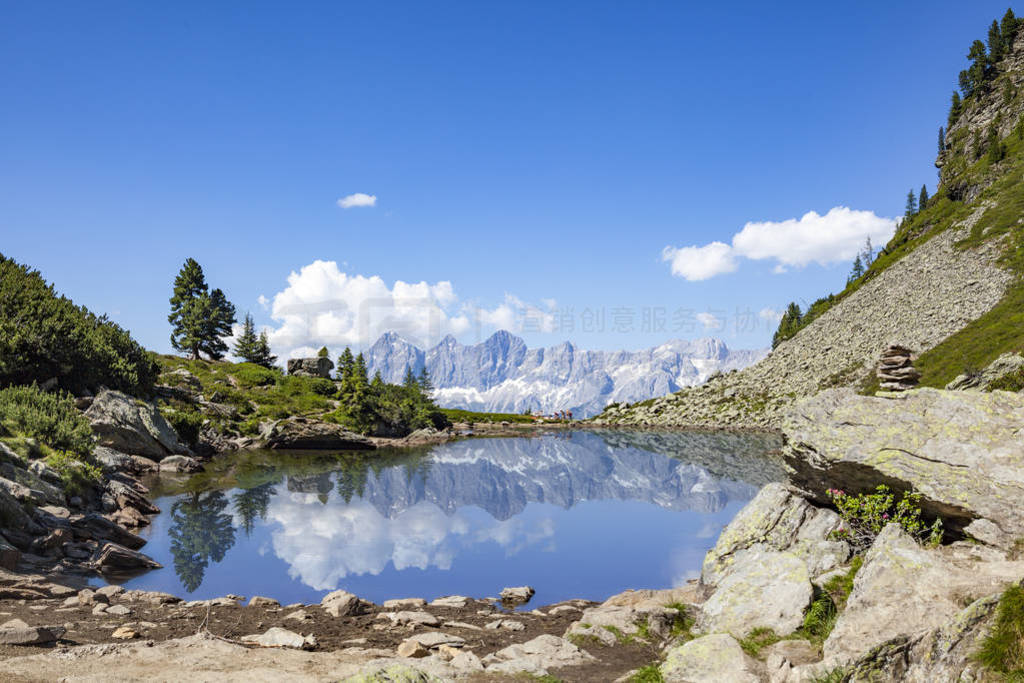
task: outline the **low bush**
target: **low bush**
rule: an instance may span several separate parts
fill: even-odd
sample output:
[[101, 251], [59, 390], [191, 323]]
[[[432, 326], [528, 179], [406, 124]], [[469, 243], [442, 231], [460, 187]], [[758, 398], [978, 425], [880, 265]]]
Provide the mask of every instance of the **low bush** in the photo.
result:
[[165, 409], [160, 412], [175, 430], [181, 439], [183, 441], [190, 446], [195, 446], [198, 442], [201, 428], [204, 421], [204, 417], [201, 413], [194, 409], [186, 410], [181, 410]]
[[65, 492], [69, 495], [77, 495], [99, 483], [102, 478], [102, 472], [100, 468], [92, 464], [76, 458], [67, 452], [56, 452], [48, 456], [45, 461], [48, 466], [57, 472], [61, 478]]
[[842, 520], [842, 528], [832, 534], [834, 538], [847, 541], [859, 553], [868, 548], [885, 526], [891, 523], [897, 523], [909, 534], [920, 541], [935, 545], [941, 542], [943, 531], [941, 519], [937, 518], [930, 527], [921, 519], [920, 494], [913, 492], [903, 494], [898, 498], [886, 485], [879, 485], [873, 493], [851, 495], [837, 489], [829, 489], [827, 493], [836, 507]]
[[267, 368], [253, 363], [240, 363], [231, 368], [230, 375], [235, 378], [242, 387], [249, 388], [260, 386], [271, 386], [278, 382], [283, 376], [280, 370]]
[[35, 439], [53, 449], [67, 451], [83, 458], [91, 454], [93, 446], [93, 435], [88, 421], [75, 407], [72, 397], [65, 393], [46, 393], [33, 384], [28, 386], [17, 386], [0, 389], [0, 422], [8, 432]]

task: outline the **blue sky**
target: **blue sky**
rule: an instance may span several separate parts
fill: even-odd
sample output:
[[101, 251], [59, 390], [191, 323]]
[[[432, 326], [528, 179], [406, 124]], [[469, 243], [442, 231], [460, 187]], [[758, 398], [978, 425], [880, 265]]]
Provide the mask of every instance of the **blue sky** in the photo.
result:
[[[778, 257], [748, 258], [774, 240], [773, 223], [843, 207], [884, 217], [901, 215], [907, 188], [935, 184], [936, 136], [968, 47], [1006, 8], [1004, 1], [832, 3], [525, 2], [235, 3], [5, 3], [0, 49], [0, 252], [39, 269], [64, 293], [128, 327], [147, 347], [168, 352], [167, 301], [174, 275], [187, 256], [201, 261], [210, 283], [272, 331], [278, 352], [369, 338], [383, 322], [354, 316], [368, 300], [411, 337], [453, 332], [469, 343], [509, 320], [532, 346], [570, 340], [594, 349], [640, 348], [674, 337], [720, 336], [734, 347], [765, 346], [775, 326], [756, 314], [841, 289], [850, 264], [780, 266]], [[758, 245], [730, 256], [734, 271], [694, 282], [674, 274], [662, 250], [730, 241], [749, 222], [771, 222]], [[360, 192], [376, 197], [375, 205], [342, 209], [337, 200]], [[395, 303], [398, 290], [432, 302], [418, 308]], [[803, 226], [817, 233], [854, 228], [825, 221]], [[698, 312], [723, 320], [725, 329], [704, 331]], [[395, 288], [395, 282], [426, 283], [423, 288]]]

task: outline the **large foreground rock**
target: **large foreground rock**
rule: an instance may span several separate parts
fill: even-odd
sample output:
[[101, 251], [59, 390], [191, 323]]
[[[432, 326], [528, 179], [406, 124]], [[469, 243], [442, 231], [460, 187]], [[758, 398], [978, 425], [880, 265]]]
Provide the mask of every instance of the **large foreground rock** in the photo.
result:
[[717, 681], [735, 683], [758, 683], [764, 680], [760, 665], [746, 654], [734, 638], [724, 634], [716, 634], [695, 639], [671, 650], [660, 668], [661, 673], [666, 683], [696, 683]]
[[849, 558], [851, 552], [847, 543], [830, 539], [830, 534], [840, 527], [840, 519], [834, 511], [815, 507], [781, 483], [770, 483], [763, 487], [754, 498], [744, 507], [721, 533], [714, 548], [706, 554], [702, 568], [701, 583], [706, 586], [716, 586], [752, 553], [768, 551], [786, 551], [803, 560], [811, 577], [815, 577], [835, 569]]
[[796, 482], [816, 495], [818, 502], [826, 502], [826, 490], [834, 487], [857, 493], [884, 483], [903, 488], [912, 488], [922, 494], [922, 507], [927, 516], [942, 516], [946, 528], [958, 533], [976, 519], [989, 520], [986, 542], [1005, 546], [1024, 534], [1024, 443], [1019, 432], [1024, 421], [1024, 396], [1006, 392], [956, 392], [923, 388], [884, 398], [859, 396], [848, 390], [829, 390], [799, 402], [782, 424], [788, 443], [783, 452], [787, 463], [794, 471]]
[[348, 431], [336, 424], [303, 418], [292, 418], [272, 423], [261, 429], [261, 435], [267, 448], [276, 449], [315, 450], [375, 450], [375, 444], [365, 437]]
[[769, 628], [779, 635], [788, 635], [802, 625], [804, 613], [811, 601], [813, 590], [804, 561], [790, 553], [761, 550], [755, 550], [744, 554], [742, 558], [720, 582], [712, 595], [702, 604], [697, 626], [702, 633], [729, 633], [741, 638], [757, 628]]
[[1005, 587], [1024, 576], [1024, 562], [1002, 560], [989, 548], [986, 553], [965, 543], [938, 549], [925, 549], [895, 524], [889, 524], [876, 539], [865, 555], [863, 565], [855, 577], [852, 592], [823, 649], [827, 661], [844, 665], [859, 658], [872, 649], [894, 639], [915, 636], [925, 631], [938, 629], [951, 622], [964, 606], [981, 597], [1000, 593]]
[[158, 460], [173, 454], [190, 454], [188, 447], [180, 441], [177, 434], [153, 405], [117, 391], [104, 390], [95, 399], [84, 415], [89, 419], [93, 432], [97, 435], [99, 444], [124, 453], [152, 458]]

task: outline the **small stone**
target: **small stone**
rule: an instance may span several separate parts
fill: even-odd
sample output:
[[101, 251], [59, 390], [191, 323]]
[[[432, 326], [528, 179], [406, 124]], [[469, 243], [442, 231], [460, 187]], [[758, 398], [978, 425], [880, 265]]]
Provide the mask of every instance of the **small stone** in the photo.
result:
[[263, 634], [243, 636], [241, 641], [253, 643], [266, 647], [282, 647], [309, 650], [316, 647], [316, 640], [313, 635], [304, 636], [279, 627], [272, 627]]
[[108, 604], [110, 599], [107, 595], [98, 593], [90, 589], [83, 589], [77, 594], [79, 604], [85, 606], [91, 606], [99, 603]]
[[383, 602], [383, 607], [387, 609], [394, 609], [410, 607], [421, 607], [426, 605], [427, 601], [422, 598], [403, 598], [401, 599], [391, 599]]
[[459, 647], [465, 645], [465, 639], [458, 636], [448, 634], [436, 631], [411, 636], [408, 640], [414, 640], [419, 643], [428, 648], [435, 648], [443, 644]]
[[280, 603], [274, 599], [262, 596], [253, 596], [250, 600], [248, 604], [249, 607], [280, 607]]
[[470, 600], [468, 597], [462, 596], [445, 596], [436, 599], [429, 603], [430, 606], [441, 607], [464, 608]]
[[479, 626], [463, 622], [455, 621], [446, 621], [443, 625], [444, 628], [457, 628], [471, 630], [484, 630]]
[[127, 640], [137, 638], [139, 634], [134, 630], [126, 625], [118, 628], [111, 634], [112, 639]]
[[442, 644], [437, 649], [437, 654], [442, 660], [449, 661], [460, 654], [461, 654], [461, 650], [446, 644]]
[[359, 598], [353, 594], [343, 590], [338, 590], [327, 594], [321, 601], [321, 606], [331, 615], [336, 617], [351, 616], [362, 614], [368, 611], [372, 604]]
[[284, 619], [289, 620], [305, 621], [312, 619], [312, 616], [304, 610], [300, 609], [289, 614], [284, 617]]
[[126, 616], [131, 614], [131, 609], [123, 605], [118, 604], [106, 608], [106, 613], [118, 616]]
[[519, 621], [507, 619], [501, 619], [485, 624], [485, 629], [496, 630], [521, 631], [525, 629], [525, 625]]
[[107, 609], [107, 604], [99, 603], [94, 605], [92, 610], [92, 614], [95, 615], [103, 614]]
[[408, 658], [421, 658], [429, 655], [428, 649], [419, 642], [412, 639], [408, 639], [399, 644], [397, 651], [398, 656]]
[[99, 588], [94, 592], [98, 595], [102, 595], [108, 598], [108, 602], [125, 593], [125, 589], [121, 586], [117, 585], [110, 585]]
[[75, 607], [79, 606], [79, 599], [76, 595], [71, 597], [67, 598], [63, 601], [62, 606], [65, 607]]

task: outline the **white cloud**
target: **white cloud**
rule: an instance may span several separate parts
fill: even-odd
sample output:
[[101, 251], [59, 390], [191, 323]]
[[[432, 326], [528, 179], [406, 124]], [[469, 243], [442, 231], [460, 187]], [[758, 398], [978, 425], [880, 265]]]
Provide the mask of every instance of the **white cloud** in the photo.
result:
[[770, 323], [776, 323], [780, 321], [783, 313], [769, 307], [767, 307], [758, 312], [758, 317]]
[[803, 267], [811, 263], [817, 263], [823, 266], [852, 260], [863, 246], [869, 236], [875, 244], [884, 244], [893, 234], [897, 223], [894, 219], [876, 216], [873, 212], [853, 210], [847, 207], [835, 207], [824, 215], [811, 211], [801, 217], [782, 221], [749, 222], [732, 238], [731, 245], [716, 241], [703, 246], [667, 247], [663, 250], [663, 260], [671, 261], [672, 274], [692, 281], [701, 280], [737, 270], [739, 258], [774, 261], [773, 273], [785, 273], [789, 267]]
[[670, 261], [672, 274], [693, 281], [705, 280], [718, 275], [732, 272], [737, 269], [737, 260], [733, 250], [729, 245], [716, 241], [702, 247], [692, 246], [679, 248], [668, 246], [662, 251], [662, 261]]
[[709, 312], [696, 313], [696, 320], [701, 323], [705, 330], [721, 330], [724, 326], [724, 321]]
[[544, 307], [528, 303], [511, 294], [506, 294], [503, 303], [491, 309], [460, 301], [450, 281], [409, 283], [397, 280], [390, 287], [381, 277], [347, 274], [339, 269], [337, 262], [317, 260], [288, 275], [288, 286], [272, 297], [269, 313], [278, 326], [269, 328], [268, 333], [273, 351], [282, 358], [299, 357], [315, 354], [316, 349], [326, 345], [333, 355], [346, 346], [363, 347], [373, 343], [384, 332], [392, 331], [420, 347], [431, 346], [447, 334], [459, 336], [475, 329], [490, 328], [521, 332], [525, 331], [552, 332], [556, 325], [555, 315]]
[[257, 303], [265, 310], [269, 310], [270, 300], [262, 294], [257, 297]]
[[377, 199], [376, 195], [371, 195], [364, 193], [355, 193], [345, 196], [337, 201], [338, 206], [345, 209], [360, 207], [372, 207], [376, 206]]

